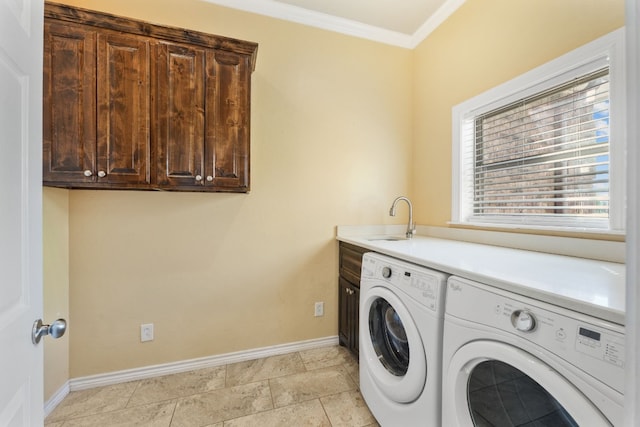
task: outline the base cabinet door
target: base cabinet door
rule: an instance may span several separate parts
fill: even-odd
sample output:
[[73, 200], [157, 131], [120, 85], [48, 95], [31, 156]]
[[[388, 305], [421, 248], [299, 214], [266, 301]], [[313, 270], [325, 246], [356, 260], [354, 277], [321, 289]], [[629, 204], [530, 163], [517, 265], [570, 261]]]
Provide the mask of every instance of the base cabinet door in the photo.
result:
[[339, 288], [340, 292], [339, 297], [339, 340], [340, 344], [346, 347], [356, 355], [359, 353], [358, 339], [359, 329], [359, 288], [342, 278], [339, 278]]
[[352, 309], [350, 313], [350, 323], [352, 326], [351, 345], [351, 349], [353, 353], [357, 356], [359, 356], [359, 322], [360, 300], [360, 291], [359, 287], [354, 286], [351, 301], [352, 305]]
[[341, 242], [339, 245], [339, 302], [339, 344], [348, 348], [354, 355], [359, 356], [359, 321], [360, 299], [360, 282], [362, 259], [366, 249]]

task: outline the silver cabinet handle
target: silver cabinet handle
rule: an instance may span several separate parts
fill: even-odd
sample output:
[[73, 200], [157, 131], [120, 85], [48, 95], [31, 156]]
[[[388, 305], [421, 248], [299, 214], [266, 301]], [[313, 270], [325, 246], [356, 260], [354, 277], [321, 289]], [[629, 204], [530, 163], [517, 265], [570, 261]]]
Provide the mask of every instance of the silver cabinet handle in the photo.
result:
[[212, 182], [213, 180], [213, 176], [209, 175], [206, 177], [206, 179], [208, 182]]
[[65, 319], [58, 319], [54, 321], [51, 325], [44, 325], [42, 321], [43, 320], [39, 319], [34, 322], [32, 330], [32, 341], [34, 344], [38, 344], [43, 336], [49, 335], [54, 338], [58, 338], [64, 335], [66, 328], [67, 324]]
[[92, 171], [90, 170], [86, 170], [85, 169], [84, 174], [85, 177], [89, 177], [93, 175]]
[[98, 177], [102, 178], [106, 176], [106, 173], [103, 171], [99, 171], [98, 173]]
[[202, 176], [200, 175], [196, 175], [195, 178], [196, 181], [199, 182], [202, 180]]

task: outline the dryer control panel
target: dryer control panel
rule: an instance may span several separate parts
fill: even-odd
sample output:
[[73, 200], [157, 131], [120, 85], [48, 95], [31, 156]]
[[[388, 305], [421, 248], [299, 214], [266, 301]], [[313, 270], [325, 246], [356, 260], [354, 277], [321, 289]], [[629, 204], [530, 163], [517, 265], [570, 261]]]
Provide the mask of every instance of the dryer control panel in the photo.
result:
[[451, 277], [448, 283], [445, 316], [451, 316], [484, 326], [491, 330], [500, 331], [511, 336], [516, 340], [523, 340], [553, 354], [622, 393], [624, 388], [625, 344], [624, 327], [563, 308], [461, 278]]
[[624, 345], [624, 337], [620, 337], [599, 328], [597, 329], [590, 325], [578, 325], [577, 329], [576, 350], [595, 358], [606, 361], [624, 368], [624, 354], [625, 350]]

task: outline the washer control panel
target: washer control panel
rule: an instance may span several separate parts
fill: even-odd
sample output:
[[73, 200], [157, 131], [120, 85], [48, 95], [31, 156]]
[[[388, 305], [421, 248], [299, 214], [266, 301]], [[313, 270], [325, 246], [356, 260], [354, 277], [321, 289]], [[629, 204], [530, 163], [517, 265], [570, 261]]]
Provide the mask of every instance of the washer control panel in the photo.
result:
[[438, 310], [439, 305], [443, 304], [448, 275], [440, 272], [375, 253], [366, 253], [363, 257], [361, 276], [362, 280], [379, 280], [384, 282], [385, 286], [400, 290], [426, 307], [434, 311]]
[[535, 345], [554, 354], [622, 393], [624, 388], [625, 344], [624, 327], [563, 308], [457, 277], [451, 277], [448, 282], [445, 316], [452, 316], [506, 333]]

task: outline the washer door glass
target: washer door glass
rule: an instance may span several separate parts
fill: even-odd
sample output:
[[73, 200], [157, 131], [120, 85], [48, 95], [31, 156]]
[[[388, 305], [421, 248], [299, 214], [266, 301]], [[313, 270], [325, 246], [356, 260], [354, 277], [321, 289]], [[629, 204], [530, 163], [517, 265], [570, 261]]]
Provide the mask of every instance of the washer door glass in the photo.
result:
[[409, 365], [409, 346], [406, 333], [405, 328], [399, 315], [390, 303], [383, 298], [378, 298], [370, 305], [369, 318], [369, 330], [372, 344], [379, 360], [390, 373], [396, 376], [404, 376], [407, 372]]
[[469, 408], [474, 425], [483, 427], [504, 426], [528, 426], [533, 425], [561, 427], [579, 427], [576, 422], [558, 402], [558, 401], [533, 379], [518, 369], [506, 363], [495, 360], [488, 360], [476, 365], [470, 374], [467, 388]]

